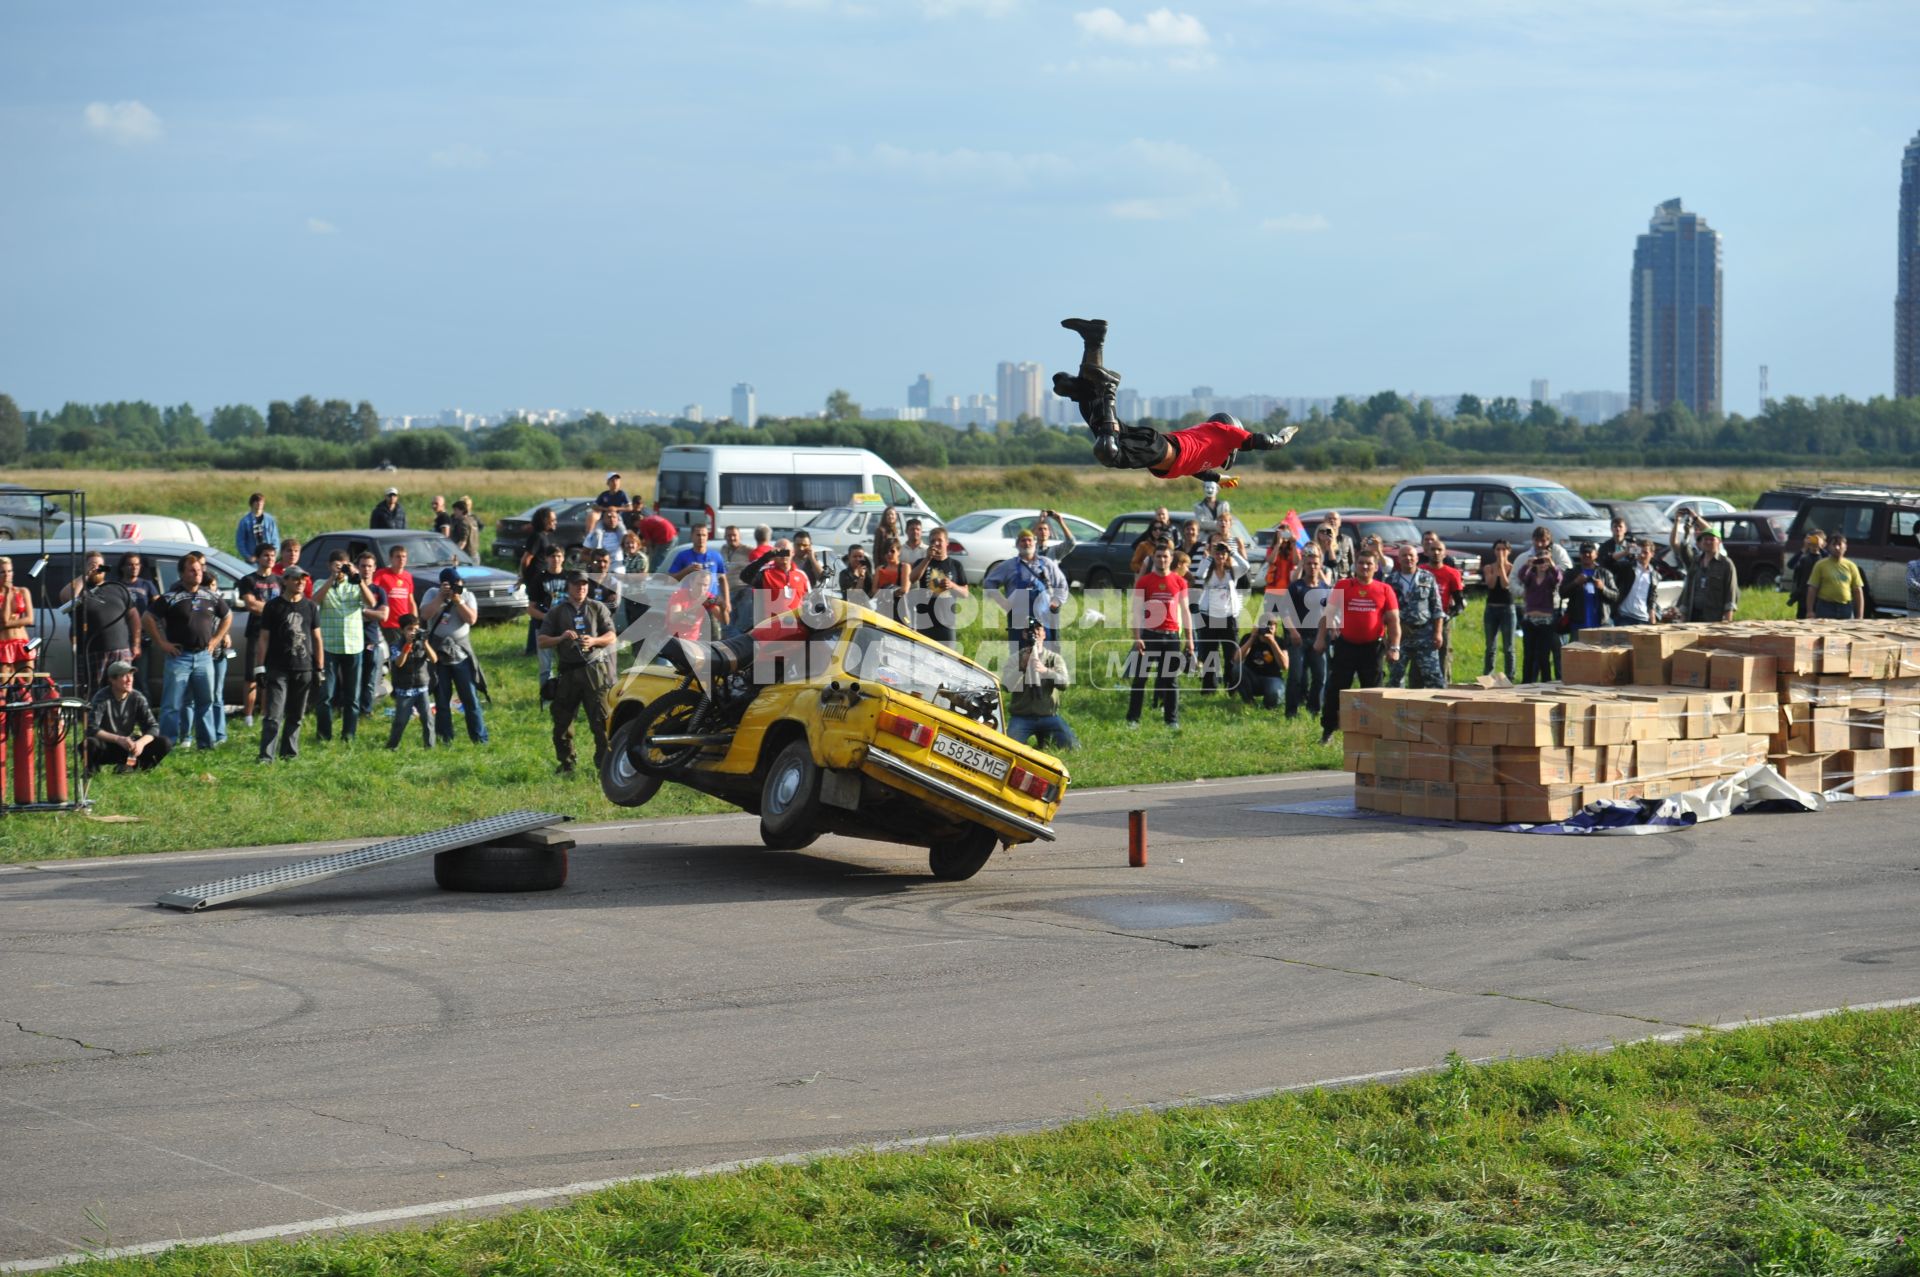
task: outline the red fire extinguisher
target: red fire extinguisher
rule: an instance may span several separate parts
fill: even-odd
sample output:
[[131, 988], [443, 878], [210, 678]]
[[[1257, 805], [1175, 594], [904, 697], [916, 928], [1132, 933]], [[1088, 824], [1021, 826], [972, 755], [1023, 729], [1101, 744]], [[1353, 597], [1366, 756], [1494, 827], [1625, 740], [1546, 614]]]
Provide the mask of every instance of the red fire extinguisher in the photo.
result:
[[50, 675], [43, 679], [40, 691], [44, 707], [40, 712], [40, 727], [43, 753], [44, 797], [48, 803], [66, 803], [69, 798], [68, 786], [67, 735], [58, 685]]
[[8, 711], [9, 687], [0, 684], [0, 805], [5, 805], [7, 771], [6, 767], [7, 755], [7, 738], [10, 728], [10, 717]]
[[18, 805], [33, 804], [35, 795], [34, 723], [30, 705], [32, 692], [28, 684], [23, 680], [13, 683], [9, 690], [12, 711], [8, 715], [14, 765], [12, 778], [14, 802]]

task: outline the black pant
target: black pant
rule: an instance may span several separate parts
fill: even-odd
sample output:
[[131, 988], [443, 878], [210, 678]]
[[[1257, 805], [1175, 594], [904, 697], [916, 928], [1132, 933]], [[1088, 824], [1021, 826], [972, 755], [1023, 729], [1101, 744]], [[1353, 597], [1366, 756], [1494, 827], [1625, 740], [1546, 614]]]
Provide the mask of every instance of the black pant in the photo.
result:
[[270, 669], [260, 682], [265, 692], [265, 705], [259, 757], [271, 759], [281, 754], [288, 758], [298, 757], [300, 726], [315, 687], [315, 671], [276, 671]]
[[1555, 622], [1537, 622], [1523, 617], [1522, 625], [1523, 663], [1521, 681], [1527, 683], [1554, 681], [1557, 677], [1559, 638]]
[[603, 763], [607, 748], [604, 701], [601, 694], [592, 688], [585, 666], [557, 667], [552, 709], [553, 727], [552, 738], [557, 761], [563, 765], [572, 765], [575, 761], [573, 726], [577, 713], [584, 708], [595, 745], [595, 767]]
[[1237, 624], [1231, 619], [1220, 622], [1202, 622], [1198, 632], [1197, 654], [1202, 664], [1202, 692], [1212, 693], [1218, 685], [1232, 691], [1239, 685]]
[[1322, 718], [1323, 730], [1330, 733], [1339, 729], [1339, 714], [1340, 692], [1350, 687], [1356, 678], [1362, 688], [1378, 688], [1382, 682], [1383, 642], [1359, 643], [1336, 637], [1330, 642], [1328, 679], [1323, 694]]
[[1154, 678], [1155, 698], [1162, 706], [1166, 723], [1175, 724], [1179, 720], [1176, 681], [1180, 668], [1181, 639], [1179, 634], [1169, 631], [1150, 633], [1144, 636], [1145, 648], [1132, 654], [1133, 670], [1127, 717], [1129, 722], [1138, 722], [1142, 712], [1146, 686], [1150, 673]]
[[[124, 764], [129, 756], [129, 750], [117, 744], [91, 738], [86, 743], [86, 766], [90, 771], [103, 770], [124, 770]], [[150, 770], [165, 757], [171, 748], [171, 743], [166, 737], [155, 735], [140, 755], [137, 765], [138, 770]]]

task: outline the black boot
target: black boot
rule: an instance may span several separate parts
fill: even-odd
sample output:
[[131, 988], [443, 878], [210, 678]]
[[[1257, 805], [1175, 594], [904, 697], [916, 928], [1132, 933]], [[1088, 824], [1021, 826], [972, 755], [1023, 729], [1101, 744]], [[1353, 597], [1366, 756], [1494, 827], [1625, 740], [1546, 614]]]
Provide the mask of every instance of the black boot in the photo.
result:
[[1061, 321], [1061, 326], [1080, 335], [1085, 345], [1082, 366], [1099, 367], [1103, 365], [1104, 343], [1108, 328], [1107, 320], [1069, 318]]

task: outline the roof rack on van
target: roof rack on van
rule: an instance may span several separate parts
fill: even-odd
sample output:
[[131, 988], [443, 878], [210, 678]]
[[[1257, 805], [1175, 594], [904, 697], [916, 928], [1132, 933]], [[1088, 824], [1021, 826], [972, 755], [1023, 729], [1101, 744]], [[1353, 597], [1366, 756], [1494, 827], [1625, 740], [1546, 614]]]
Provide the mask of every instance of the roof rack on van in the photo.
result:
[[1839, 483], [1824, 485], [1818, 489], [1818, 496], [1855, 496], [1884, 497], [1898, 500], [1920, 502], [1920, 490], [1908, 488], [1898, 488], [1887, 485], [1864, 483]]

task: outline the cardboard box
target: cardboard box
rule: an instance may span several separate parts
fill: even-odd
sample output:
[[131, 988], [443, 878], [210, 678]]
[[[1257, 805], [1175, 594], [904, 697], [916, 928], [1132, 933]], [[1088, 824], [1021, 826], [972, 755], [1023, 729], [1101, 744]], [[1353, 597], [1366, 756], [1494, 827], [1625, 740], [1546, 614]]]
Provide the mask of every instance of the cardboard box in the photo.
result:
[[1744, 701], [1742, 730], [1748, 733], [1768, 735], [1781, 730], [1779, 694], [1769, 691], [1755, 691], [1745, 694]]
[[1500, 784], [1551, 785], [1572, 784], [1572, 750], [1567, 748], [1497, 747], [1494, 752], [1494, 772]]
[[1824, 779], [1828, 756], [1824, 754], [1802, 754], [1780, 755], [1770, 755], [1770, 763], [1783, 779], [1799, 788], [1815, 793], [1823, 792], [1825, 788]]
[[1457, 797], [1455, 784], [1443, 781], [1430, 781], [1425, 783], [1422, 814], [1425, 818], [1451, 821], [1457, 819]]
[[1573, 685], [1608, 686], [1630, 684], [1633, 680], [1633, 648], [1627, 644], [1601, 646], [1587, 641], [1566, 645], [1561, 651], [1561, 667], [1563, 682]]
[[1504, 820], [1511, 823], [1541, 823], [1566, 819], [1582, 805], [1580, 788], [1575, 786], [1537, 786], [1502, 784], [1502, 808]]
[[1687, 648], [1675, 654], [1671, 662], [1671, 683], [1680, 687], [1705, 689], [1708, 685], [1712, 653], [1704, 648]]
[[1847, 675], [1851, 668], [1851, 641], [1846, 635], [1827, 633], [1822, 636], [1816, 660], [1816, 668], [1819, 673]]
[[1503, 823], [1505, 819], [1503, 809], [1501, 788], [1496, 784], [1457, 784], [1456, 789], [1456, 820], [1489, 823]]
[[1451, 779], [1451, 749], [1448, 745], [1422, 742], [1410, 744], [1406, 774], [1408, 779], [1424, 781], [1446, 781]]
[[1485, 786], [1498, 785], [1495, 765], [1496, 747], [1488, 746], [1460, 745], [1453, 748], [1452, 755], [1452, 778], [1459, 787], [1472, 785]]
[[1598, 747], [1576, 747], [1566, 751], [1571, 755], [1570, 774], [1571, 784], [1594, 784], [1603, 782], [1602, 769], [1603, 750]]
[[1545, 698], [1529, 698], [1500, 703], [1497, 707], [1501, 719], [1502, 739], [1497, 743], [1512, 747], [1556, 747], [1562, 744], [1564, 735], [1565, 707], [1563, 703]]
[[1708, 688], [1715, 690], [1725, 690], [1745, 692], [1771, 690], [1776, 686], [1778, 677], [1778, 663], [1772, 656], [1716, 651], [1709, 656]]
[[1405, 741], [1381, 738], [1376, 740], [1373, 747], [1373, 771], [1383, 778], [1403, 779], [1409, 775], [1411, 744]]
[[1883, 796], [1892, 792], [1890, 751], [1881, 750], [1852, 750], [1837, 752], [1829, 757], [1824, 775], [1826, 787], [1850, 792], [1859, 797]]
[[1636, 775], [1641, 779], [1662, 778], [1671, 774], [1671, 762], [1670, 755], [1673, 742], [1662, 740], [1639, 741], [1634, 747]]

